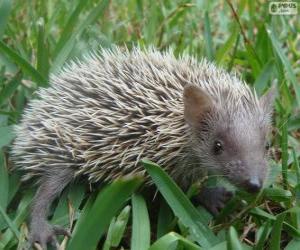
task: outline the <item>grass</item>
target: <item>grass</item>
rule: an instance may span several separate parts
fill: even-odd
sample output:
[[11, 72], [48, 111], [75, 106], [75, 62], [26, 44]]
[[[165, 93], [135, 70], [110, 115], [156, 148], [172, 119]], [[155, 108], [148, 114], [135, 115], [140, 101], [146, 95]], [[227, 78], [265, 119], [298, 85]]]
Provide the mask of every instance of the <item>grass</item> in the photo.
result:
[[62, 249], [118, 249], [150, 250], [167, 249], [209, 249], [213, 250], [230, 249], [282, 249], [293, 250], [300, 249], [300, 168], [299, 164], [300, 148], [300, 61], [299, 16], [271, 16], [268, 11], [269, 7], [266, 1], [241, 0], [237, 1], [179, 1], [109, 0], [69, 1], [65, 0], [37, 1], [20, 1], [0, 0], [0, 7], [0, 249], [23, 249], [28, 231], [27, 217], [34, 190], [21, 184], [17, 173], [9, 171], [11, 164], [8, 157], [9, 146], [14, 137], [11, 127], [17, 123], [27, 102], [34, 97], [34, 90], [48, 85], [49, 74], [57, 72], [65, 62], [91, 50], [114, 45], [126, 45], [130, 48], [135, 45], [153, 45], [162, 50], [170, 46], [174, 48], [176, 55], [185, 52], [200, 58], [205, 57], [230, 71], [237, 71], [261, 96], [276, 78], [278, 89], [278, 97], [276, 101], [272, 142], [273, 158], [270, 162], [270, 176], [263, 191], [258, 196], [252, 196], [239, 191], [215, 219], [201, 207], [196, 208], [189, 199], [159, 167], [149, 162], [144, 162], [145, 168], [152, 178], [159, 192], [156, 209], [152, 204], [153, 199], [135, 192], [142, 181], [139, 177], [114, 182], [98, 193], [88, 194], [84, 186], [77, 185], [67, 189], [51, 210], [51, 223], [73, 228], [71, 240], [62, 239]]

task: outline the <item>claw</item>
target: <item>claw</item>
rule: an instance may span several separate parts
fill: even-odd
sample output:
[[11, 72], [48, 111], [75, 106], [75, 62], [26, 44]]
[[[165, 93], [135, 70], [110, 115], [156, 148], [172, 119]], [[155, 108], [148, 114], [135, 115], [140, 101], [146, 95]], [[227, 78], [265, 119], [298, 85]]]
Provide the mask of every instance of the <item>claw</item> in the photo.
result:
[[197, 199], [205, 208], [215, 216], [224, 208], [225, 204], [233, 195], [233, 193], [229, 191], [222, 187], [217, 187], [213, 188], [204, 188], [200, 195]]
[[56, 248], [54, 249], [59, 249], [59, 243], [56, 238], [55, 236], [52, 236], [50, 240], [50, 244], [54, 247]]
[[60, 226], [55, 225], [54, 227], [53, 225], [53, 230], [56, 235], [61, 235], [69, 237], [71, 237], [71, 235], [69, 231], [64, 228]]
[[39, 245], [40, 246], [36, 248], [46, 250], [47, 246], [48, 242], [50, 244], [57, 249], [59, 249], [59, 243], [56, 237], [56, 236], [61, 235], [67, 236], [70, 237], [70, 233], [65, 229], [59, 226], [52, 226], [43, 221], [37, 223], [33, 225], [30, 235], [29, 241], [29, 245], [30, 247], [34, 245], [35, 246]]

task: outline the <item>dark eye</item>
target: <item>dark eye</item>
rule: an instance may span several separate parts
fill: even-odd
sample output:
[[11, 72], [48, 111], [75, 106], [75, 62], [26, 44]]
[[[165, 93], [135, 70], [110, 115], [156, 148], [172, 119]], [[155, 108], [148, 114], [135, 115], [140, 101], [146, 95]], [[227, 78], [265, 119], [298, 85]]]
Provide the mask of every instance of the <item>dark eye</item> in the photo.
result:
[[222, 142], [218, 140], [217, 139], [214, 143], [214, 149], [213, 147], [214, 153], [215, 155], [219, 155], [224, 151]]

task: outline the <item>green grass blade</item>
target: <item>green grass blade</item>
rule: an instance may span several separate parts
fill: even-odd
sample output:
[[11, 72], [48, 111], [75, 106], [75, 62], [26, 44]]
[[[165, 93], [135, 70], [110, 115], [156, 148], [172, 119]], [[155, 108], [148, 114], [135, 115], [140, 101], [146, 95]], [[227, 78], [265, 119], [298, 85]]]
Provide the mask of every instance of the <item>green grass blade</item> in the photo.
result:
[[57, 54], [54, 59], [52, 65], [51, 72], [55, 72], [58, 71], [65, 62], [69, 55], [76, 41], [76, 38], [80, 36], [86, 27], [96, 21], [104, 12], [108, 6], [109, 4], [109, 0], [102, 0], [90, 13], [79, 25], [78, 27], [67, 40], [66, 39], [63, 45], [60, 49], [60, 53]]
[[150, 250], [174, 250], [178, 249], [193, 250], [201, 250], [202, 248], [193, 243], [180, 235], [176, 233], [172, 232], [168, 234], [167, 234], [156, 241], [149, 249]]
[[0, 204], [0, 215], [3, 217], [10, 229], [18, 240], [20, 238], [20, 234], [19, 230], [18, 230], [16, 225], [11, 221], [9, 217], [4, 210]]
[[44, 19], [42, 18], [40, 18], [37, 22], [38, 35], [37, 38], [37, 71], [41, 73], [42, 74], [44, 78], [48, 80], [49, 66], [49, 62], [48, 45], [45, 38], [45, 26]]
[[149, 24], [144, 26], [142, 31], [144, 40], [145, 42], [155, 44], [155, 38], [157, 37], [156, 34], [158, 25], [159, 27], [160, 22], [159, 17], [161, 10], [160, 5], [159, 7], [160, 2], [154, 1], [153, 1], [149, 7], [149, 8], [146, 15], [145, 15], [148, 22], [148, 23]]
[[28, 62], [23, 58], [19, 55], [13, 50], [5, 45], [1, 40], [0, 42], [0, 51], [3, 53], [10, 59], [15, 63], [27, 74], [31, 77], [33, 81], [35, 81], [38, 85], [42, 86], [46, 86], [47, 84], [47, 80]]
[[1, 149], [0, 151], [0, 191], [1, 189], [0, 196], [0, 207], [1, 205], [3, 209], [6, 209], [8, 201], [8, 191], [9, 183], [8, 174], [5, 162], [4, 154], [3, 153]]
[[227, 241], [222, 241], [224, 242], [221, 242], [214, 246], [208, 249], [211, 250], [223, 250], [227, 249]]
[[281, 235], [283, 223], [286, 215], [286, 213], [283, 213], [278, 215], [276, 220], [273, 226], [271, 237], [270, 245], [270, 249], [275, 250], [280, 250], [281, 248], [280, 241], [281, 243]]
[[182, 191], [168, 175], [156, 164], [152, 162], [147, 160], [142, 160], [144, 166], [159, 190], [171, 208], [176, 216], [180, 219], [184, 226], [188, 227], [190, 230], [191, 237], [196, 241], [203, 247], [210, 247], [217, 243], [218, 243], [219, 239], [215, 236], [208, 226], [203, 223], [203, 219], [198, 211]]
[[205, 12], [204, 23], [204, 34], [205, 42], [206, 54], [207, 58], [211, 61], [214, 59], [213, 44], [211, 32], [210, 26], [210, 22], [209, 18], [208, 11]]
[[70, 206], [74, 212], [78, 212], [79, 207], [82, 202], [84, 198], [85, 193], [85, 189], [84, 185], [80, 185], [78, 184], [73, 186], [69, 189], [66, 189], [61, 197], [57, 206], [51, 219], [51, 224], [58, 224], [63, 226], [67, 226], [69, 222], [70, 216], [69, 211], [70, 213]]
[[110, 223], [107, 234], [105, 242], [104, 242], [102, 250], [110, 250], [112, 247], [112, 242], [111, 238], [113, 229], [116, 222], [116, 220], [114, 216]]
[[234, 60], [235, 60], [238, 49], [238, 48], [240, 41], [240, 35], [238, 34], [236, 38], [235, 44], [234, 46], [233, 53], [231, 57], [229, 64], [228, 62], [227, 71], [230, 72], [231, 72], [234, 62]]
[[112, 219], [121, 208], [130, 195], [132, 194], [141, 183], [141, 179], [136, 177], [128, 179], [120, 179], [114, 182], [99, 193], [95, 201], [90, 208], [81, 215], [75, 227], [73, 235], [68, 245], [67, 250], [79, 250], [83, 249], [90, 250], [95, 249], [99, 240], [109, 225], [109, 224]]
[[[22, 199], [20, 202], [16, 211], [16, 215], [12, 222], [14, 227], [18, 228], [25, 220], [30, 210], [30, 205], [33, 195], [33, 193], [31, 192], [27, 192], [22, 198]], [[14, 233], [11, 228], [9, 228], [2, 234], [1, 238], [1, 242], [2, 242], [4, 246], [6, 246], [12, 241], [15, 239], [16, 231]]]
[[131, 207], [130, 206], [126, 206], [121, 212], [117, 218], [114, 217], [111, 222], [108, 230], [106, 239], [104, 245], [103, 250], [108, 250], [112, 248], [110, 247], [118, 247], [124, 235], [125, 230], [129, 219]]
[[272, 58], [268, 63], [264, 65], [264, 66], [254, 83], [254, 87], [256, 91], [259, 95], [262, 95], [264, 90], [267, 88], [268, 84], [268, 83], [273, 75], [274, 65], [274, 61]]
[[255, 216], [259, 216], [257, 217], [267, 219], [271, 220], [275, 220], [274, 221], [276, 220], [276, 216], [273, 215], [268, 213], [268, 212], [265, 211], [260, 208], [256, 207], [257, 208], [254, 208], [250, 210], [250, 214], [254, 215]]
[[20, 84], [21, 84], [22, 74], [18, 73], [4, 86], [5, 87], [1, 90], [0, 95], [0, 106], [6, 102], [8, 102], [8, 100], [10, 97], [15, 91]]
[[67, 42], [68, 40], [72, 35], [72, 33], [79, 19], [80, 12], [81, 13], [84, 9], [86, 5], [87, 5], [89, 1], [78, 1], [78, 4], [74, 11], [72, 13], [67, 23], [64, 27], [63, 32], [54, 50], [53, 55], [55, 57], [59, 54], [61, 50]]
[[108, 6], [110, 1], [108, 0], [101, 0], [101, 2], [96, 6], [93, 9], [87, 17], [82, 23], [80, 23], [79, 27], [77, 30], [77, 32], [81, 33], [86, 27], [94, 22], [100, 17], [103, 15]]
[[133, 222], [132, 231], [131, 246], [131, 250], [146, 250], [149, 248], [150, 244], [150, 223], [146, 204], [142, 196], [134, 194], [132, 197], [132, 210], [133, 208], [132, 214]]
[[257, 242], [254, 248], [254, 250], [263, 250], [264, 248], [265, 243], [267, 239], [267, 237], [268, 237], [272, 227], [271, 222], [271, 220], [267, 220], [267, 222], [263, 224], [262, 229], [263, 227], [262, 232], [258, 239], [257, 237]]
[[228, 245], [227, 249], [242, 250], [243, 250], [243, 247], [239, 239], [237, 232], [234, 227], [231, 226], [229, 229], [228, 236], [227, 247]]
[[[298, 184], [294, 187], [295, 197], [295, 203], [296, 207], [300, 207], [300, 166], [298, 158], [297, 158], [295, 150], [293, 149], [292, 153], [294, 162], [294, 171], [296, 172], [297, 182]], [[300, 213], [296, 213], [292, 215], [292, 218], [293, 224], [296, 228], [300, 228]]]
[[159, 212], [158, 216], [157, 229], [157, 238], [159, 238], [171, 231], [175, 225], [176, 222], [172, 211], [168, 205], [165, 201], [166, 200], [161, 199]]
[[266, 188], [263, 190], [263, 194], [266, 199], [272, 200], [276, 202], [283, 202], [288, 201], [292, 199], [292, 194], [289, 190], [285, 190], [280, 188]]
[[300, 106], [300, 86], [297, 79], [290, 62], [286, 55], [284, 53], [277, 38], [274, 33], [273, 29], [267, 25], [266, 26], [267, 32], [270, 39], [275, 50], [277, 54], [281, 60], [286, 70], [287, 74], [287, 78], [289, 79], [293, 86], [295, 93], [298, 106]]
[[20, 187], [21, 183], [18, 173], [14, 172], [15, 173], [10, 173], [9, 178], [9, 186], [8, 199], [8, 203], [11, 202], [14, 197], [18, 191], [19, 187]]
[[246, 54], [245, 54], [252, 69], [254, 79], [255, 78], [257, 78], [261, 69], [261, 63], [257, 55], [250, 44], [245, 44], [246, 52]]
[[[273, 215], [268, 213], [261, 209], [257, 207], [254, 208], [249, 211], [251, 212], [249, 213], [258, 218], [267, 220], [276, 221], [277, 217]], [[300, 237], [300, 230], [297, 228], [296, 228], [290, 224], [285, 221], [284, 220], [283, 224], [286, 231], [291, 235], [295, 237]], [[291, 210], [286, 210], [284, 213], [290, 212], [295, 213], [300, 211], [294, 211], [290, 209]]]
[[0, 144], [0, 149], [4, 146], [8, 145], [13, 139], [15, 136], [12, 131], [12, 126], [7, 126], [3, 127], [0, 127], [0, 139], [1, 137]]
[[137, 19], [141, 22], [144, 16], [144, 13], [143, 9], [144, 5], [143, 0], [135, 0], [136, 8]]
[[294, 238], [296, 239], [291, 240], [288, 245], [283, 249], [285, 250], [299, 250], [300, 248], [300, 239]]
[[0, 40], [1, 40], [5, 30], [7, 22], [8, 22], [8, 18], [11, 10], [11, 1], [9, 0], [3, 0], [1, 5], [0, 8]]
[[284, 189], [287, 189], [288, 183], [287, 177], [288, 165], [288, 140], [287, 121], [287, 116], [284, 115], [282, 118], [281, 133], [281, 142], [282, 160], [282, 180]]
[[300, 114], [298, 115], [296, 115], [292, 117], [288, 120], [288, 131], [292, 131], [300, 129]]
[[234, 30], [228, 39], [217, 51], [216, 56], [216, 60], [217, 64], [222, 64], [222, 63], [225, 59], [225, 58], [229, 56], [228, 54], [231, 49], [234, 48], [234, 45], [237, 38], [238, 34], [235, 28]]

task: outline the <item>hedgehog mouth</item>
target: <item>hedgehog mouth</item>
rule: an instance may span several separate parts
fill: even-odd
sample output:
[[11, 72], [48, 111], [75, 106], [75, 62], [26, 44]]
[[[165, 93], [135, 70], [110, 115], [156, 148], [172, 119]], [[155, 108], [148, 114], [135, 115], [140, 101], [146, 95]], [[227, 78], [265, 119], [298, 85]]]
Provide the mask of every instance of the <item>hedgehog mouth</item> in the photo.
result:
[[260, 192], [262, 190], [263, 186], [263, 185], [262, 181], [258, 180], [248, 179], [246, 180], [241, 181], [241, 180], [237, 182], [232, 181], [230, 182], [236, 186], [236, 187], [241, 189], [247, 192], [252, 194], [256, 194]]

